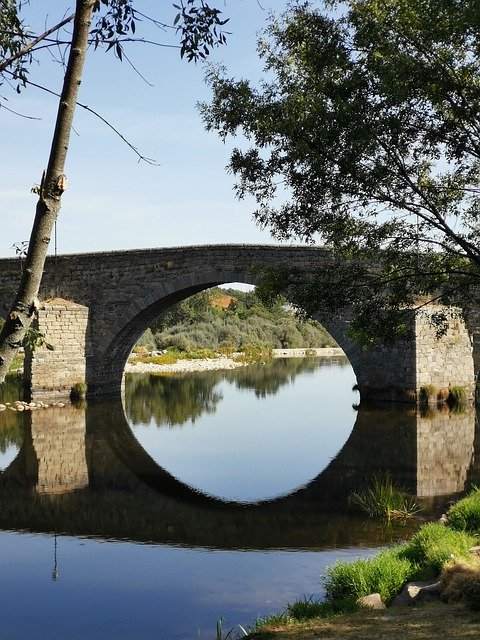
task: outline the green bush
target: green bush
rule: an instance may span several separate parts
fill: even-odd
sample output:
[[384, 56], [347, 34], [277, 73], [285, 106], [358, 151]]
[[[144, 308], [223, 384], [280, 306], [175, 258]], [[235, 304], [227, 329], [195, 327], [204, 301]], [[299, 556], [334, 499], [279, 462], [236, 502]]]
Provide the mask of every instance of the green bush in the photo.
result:
[[419, 531], [415, 533], [407, 544], [400, 548], [399, 556], [408, 560], [419, 567], [419, 577], [425, 578], [439, 574], [446, 563], [454, 558], [458, 559], [471, 560], [469, 549], [477, 543], [474, 537], [462, 531], [455, 531], [439, 523], [431, 523], [423, 526]]
[[476, 534], [480, 534], [480, 489], [475, 487], [472, 492], [455, 504], [450, 507], [447, 514], [447, 525], [452, 529], [459, 531], [468, 531]]
[[[293, 311], [284, 306], [284, 301], [279, 301], [271, 308], [265, 306], [254, 292], [226, 291], [212, 289], [193, 296], [174, 306], [159, 317], [152, 325], [153, 336], [158, 349], [176, 348], [182, 351], [188, 351], [194, 348], [206, 348], [218, 350], [221, 345], [231, 346], [235, 350], [239, 350], [245, 345], [260, 347], [268, 343], [274, 348], [301, 348], [331, 346], [336, 346], [335, 342], [322, 326], [316, 321], [297, 317]], [[215, 299], [224, 297], [227, 293], [232, 297], [232, 303], [226, 308], [221, 308], [215, 305]], [[150, 334], [146, 333], [140, 340], [150, 342]]]
[[399, 556], [400, 546], [380, 553], [375, 557], [366, 559], [360, 558], [353, 562], [340, 562], [327, 570], [327, 581], [325, 587], [328, 601], [356, 599], [374, 593], [379, 593], [383, 602], [387, 605], [399, 593], [407, 581], [415, 577], [418, 568], [406, 558]]
[[155, 339], [152, 332], [149, 327], [142, 335], [139, 339], [136, 344], [137, 347], [145, 347], [148, 351], [152, 351], [157, 348]]

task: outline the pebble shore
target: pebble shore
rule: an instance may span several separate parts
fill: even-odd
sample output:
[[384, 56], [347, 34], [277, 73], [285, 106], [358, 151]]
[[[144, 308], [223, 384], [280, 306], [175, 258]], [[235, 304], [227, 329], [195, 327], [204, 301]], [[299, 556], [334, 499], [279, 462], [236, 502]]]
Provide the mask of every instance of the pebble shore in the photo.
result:
[[[224, 370], [233, 369], [244, 365], [245, 363], [236, 361], [232, 358], [220, 356], [218, 358], [212, 359], [184, 360], [179, 360], [173, 364], [155, 364], [136, 362], [128, 362], [125, 368], [126, 373], [171, 372], [185, 372], [215, 370]], [[345, 355], [342, 349], [330, 347], [329, 348], [307, 349], [273, 349], [273, 356], [276, 358], [286, 358], [312, 356], [312, 355], [324, 357], [339, 357]]]
[[28, 402], [18, 400], [13, 402], [0, 403], [0, 411], [4, 411], [8, 409], [14, 411], [25, 411], [32, 410], [43, 409], [51, 407], [64, 407], [66, 403], [62, 402], [57, 402], [47, 403], [39, 401], [39, 402]]

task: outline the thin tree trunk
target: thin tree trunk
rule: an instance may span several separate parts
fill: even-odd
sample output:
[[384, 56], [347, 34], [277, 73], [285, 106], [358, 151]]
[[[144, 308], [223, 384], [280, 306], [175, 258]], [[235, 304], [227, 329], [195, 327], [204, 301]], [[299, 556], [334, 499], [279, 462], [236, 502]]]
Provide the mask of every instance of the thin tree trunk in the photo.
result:
[[64, 82], [59, 104], [48, 164], [41, 183], [34, 221], [20, 285], [12, 308], [0, 333], [0, 383], [4, 381], [5, 376], [16, 352], [22, 345], [25, 334], [32, 321], [51, 234], [61, 206], [61, 196], [66, 186], [64, 170], [79, 87], [81, 82], [88, 44], [88, 39], [94, 4], [94, 0], [77, 0], [71, 46], [64, 78]]

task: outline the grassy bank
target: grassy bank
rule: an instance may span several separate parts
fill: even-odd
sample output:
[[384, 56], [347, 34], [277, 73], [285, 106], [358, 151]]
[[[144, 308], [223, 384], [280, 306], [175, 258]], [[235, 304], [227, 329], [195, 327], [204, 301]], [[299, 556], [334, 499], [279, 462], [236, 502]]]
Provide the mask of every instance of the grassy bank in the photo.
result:
[[259, 640], [386, 640], [440, 640], [471, 639], [480, 637], [480, 613], [471, 611], [462, 603], [445, 606], [441, 603], [431, 603], [418, 607], [388, 609], [384, 611], [363, 610], [346, 615], [341, 615], [331, 619], [320, 619], [283, 625], [272, 624], [255, 633], [249, 635], [248, 638]]
[[[322, 603], [304, 598], [286, 606], [285, 611], [257, 623], [246, 637], [257, 640], [283, 640], [351, 638], [361, 639], [392, 638], [419, 640], [423, 638], [475, 638], [480, 636], [480, 559], [471, 549], [480, 542], [480, 490], [475, 488], [469, 495], [451, 507], [444, 524], [430, 523], [423, 525], [408, 542], [394, 546], [368, 559], [360, 558], [352, 562], [340, 562], [328, 569], [325, 587], [326, 597]], [[377, 611], [358, 609], [357, 598], [373, 593], [379, 593], [384, 603], [389, 606], [408, 581], [438, 580], [440, 584], [440, 601], [421, 606], [393, 607]]]

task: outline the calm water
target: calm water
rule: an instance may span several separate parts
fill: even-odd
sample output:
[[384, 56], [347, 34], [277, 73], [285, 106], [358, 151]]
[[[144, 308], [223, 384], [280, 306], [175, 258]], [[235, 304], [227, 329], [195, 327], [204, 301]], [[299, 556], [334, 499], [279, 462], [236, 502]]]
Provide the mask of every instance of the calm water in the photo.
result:
[[403, 530], [386, 532], [346, 510], [347, 496], [374, 475], [388, 472], [430, 506], [462, 491], [478, 474], [474, 416], [468, 412], [454, 416], [419, 416], [406, 410], [355, 409], [354, 375], [347, 362], [314, 360], [283, 360], [233, 371], [169, 376], [127, 376], [125, 404], [97, 404], [84, 408], [57, 408], [20, 414], [9, 411], [0, 413], [0, 605], [3, 639], [54, 638], [195, 640], [213, 638], [216, 621], [222, 616], [228, 620], [227, 628], [282, 609], [286, 602], [305, 596], [321, 597], [325, 567], [338, 559], [372, 553], [374, 548], [406, 534]]

